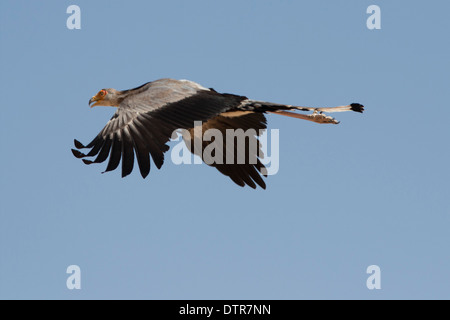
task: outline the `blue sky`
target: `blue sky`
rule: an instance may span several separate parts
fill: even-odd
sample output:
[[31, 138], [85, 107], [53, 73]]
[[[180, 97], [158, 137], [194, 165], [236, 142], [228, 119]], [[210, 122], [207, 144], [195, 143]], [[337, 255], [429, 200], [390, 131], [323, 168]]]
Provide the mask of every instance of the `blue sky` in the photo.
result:
[[[449, 102], [450, 47], [448, 17], [449, 1], [227, 1], [73, 1], [2, 1], [0, 5], [0, 83], [2, 98], [0, 137], [1, 155], [0, 162], [0, 299], [426, 299], [450, 299], [450, 207], [448, 200], [450, 187]], [[358, 101], [366, 106], [365, 114], [338, 113], [339, 126], [323, 125], [269, 114], [269, 128], [280, 130], [280, 171], [267, 179], [267, 190], [242, 188], [206, 165], [177, 166], [167, 161], [160, 172], [154, 168], [144, 181], [137, 172], [122, 180], [119, 171], [101, 175], [106, 165], [86, 166], [70, 153], [74, 137], [87, 144], [103, 127], [114, 111], [110, 108], [88, 108], [87, 100], [101, 88], [128, 89], [162, 77], [189, 79], [219, 91], [245, 95], [254, 99], [309, 106], [335, 106]], [[82, 290], [66, 289], [66, 267], [78, 264], [82, 273]], [[381, 269], [382, 290], [366, 289], [366, 267], [377, 264]], [[73, 3], [81, 7], [81, 30], [66, 29], [67, 7]], [[381, 7], [381, 30], [368, 30], [366, 8], [374, 3]]]

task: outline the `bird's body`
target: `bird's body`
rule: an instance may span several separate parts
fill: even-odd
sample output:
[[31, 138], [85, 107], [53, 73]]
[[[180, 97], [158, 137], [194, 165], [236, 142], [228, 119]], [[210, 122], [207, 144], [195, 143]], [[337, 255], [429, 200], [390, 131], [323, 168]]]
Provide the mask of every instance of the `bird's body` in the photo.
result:
[[[323, 114], [323, 112], [355, 111], [363, 112], [363, 105], [355, 104], [332, 108], [315, 108], [301, 107], [251, 100], [244, 96], [219, 93], [189, 80], [160, 79], [129, 90], [120, 91], [113, 89], [103, 89], [88, 102], [95, 102], [92, 106], [110, 106], [117, 107], [116, 112], [100, 133], [86, 146], [75, 140], [76, 149], [87, 148], [91, 149], [87, 154], [71, 149], [77, 158], [96, 157], [94, 161], [82, 159], [87, 164], [104, 162], [110, 156], [106, 171], [115, 170], [122, 159], [122, 177], [132, 173], [134, 162], [134, 155], [136, 155], [141, 174], [145, 178], [150, 170], [150, 155], [158, 169], [163, 165], [165, 152], [170, 148], [166, 145], [174, 131], [181, 128], [193, 132], [195, 121], [201, 121], [203, 132], [207, 129], [216, 129], [223, 133], [228, 129], [254, 129], [257, 133], [266, 128], [266, 120], [264, 113], [270, 112], [320, 123], [339, 123], [332, 118]], [[245, 150], [245, 163], [207, 163], [231, 178], [239, 186], [249, 185], [254, 189], [258, 185], [265, 189], [265, 184], [261, 176], [264, 167], [254, 150]], [[313, 111], [313, 114], [307, 115], [291, 112], [292, 110]], [[212, 142], [203, 142], [202, 151]], [[260, 146], [256, 136], [254, 137], [259, 150]], [[223, 156], [228, 151], [224, 145]], [[186, 141], [189, 149], [193, 151], [190, 144]], [[195, 135], [191, 135], [193, 141]], [[250, 141], [253, 137], [247, 137]], [[197, 154], [202, 157], [203, 153]]]

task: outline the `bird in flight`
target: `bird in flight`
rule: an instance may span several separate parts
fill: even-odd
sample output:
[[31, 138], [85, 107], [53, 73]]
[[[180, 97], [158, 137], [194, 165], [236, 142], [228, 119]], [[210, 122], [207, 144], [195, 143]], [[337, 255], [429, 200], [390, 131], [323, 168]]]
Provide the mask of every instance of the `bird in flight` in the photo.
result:
[[[116, 112], [99, 134], [87, 146], [74, 139], [76, 150], [72, 149], [74, 156], [81, 159], [85, 164], [102, 163], [109, 157], [106, 172], [116, 169], [122, 159], [122, 178], [132, 173], [135, 156], [143, 179], [150, 173], [150, 155], [158, 170], [162, 167], [164, 160], [164, 153], [170, 149], [167, 143], [177, 129], [184, 129], [191, 133], [187, 139], [183, 136], [185, 142], [189, 150], [203, 159], [203, 152], [213, 141], [202, 141], [201, 151], [191, 147], [194, 142], [194, 121], [201, 121], [202, 131], [213, 128], [225, 134], [227, 129], [257, 130], [255, 136], [246, 136], [248, 142], [253, 139], [258, 145], [257, 151], [246, 146], [244, 162], [232, 161], [219, 161], [207, 164], [215, 168], [228, 177], [239, 186], [249, 186], [255, 189], [257, 184], [265, 190], [266, 185], [262, 177], [267, 175], [265, 166], [260, 161], [261, 156], [258, 137], [267, 124], [265, 113], [272, 113], [320, 123], [339, 124], [339, 122], [324, 113], [351, 111], [363, 113], [364, 106], [357, 103], [343, 106], [324, 108], [303, 107], [253, 100], [243, 96], [218, 92], [211, 88], [206, 88], [197, 83], [186, 80], [160, 79], [129, 90], [102, 89], [88, 101], [90, 106], [111, 106], [117, 108]], [[221, 156], [225, 157], [227, 150], [225, 142]], [[312, 114], [300, 114], [295, 111], [312, 111]], [[84, 148], [91, 149], [85, 154], [78, 150]], [[236, 160], [237, 146], [234, 146], [234, 160]], [[97, 157], [93, 160], [84, 159], [87, 157]]]

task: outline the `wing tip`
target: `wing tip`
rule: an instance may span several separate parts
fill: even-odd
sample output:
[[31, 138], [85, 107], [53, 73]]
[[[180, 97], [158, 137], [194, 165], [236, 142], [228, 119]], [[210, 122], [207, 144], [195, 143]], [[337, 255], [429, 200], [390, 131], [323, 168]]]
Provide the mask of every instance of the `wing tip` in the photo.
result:
[[149, 174], [149, 172], [144, 172], [144, 174], [141, 170], [141, 175], [143, 179], [147, 179], [146, 178]]
[[74, 149], [71, 149], [72, 152], [75, 157], [79, 159], [82, 158], [86, 157], [86, 155], [79, 151]]
[[266, 190], [266, 184], [263, 180], [262, 183], [259, 183], [257, 182], [260, 187], [264, 190]]
[[74, 139], [74, 144], [77, 149], [87, 148], [85, 147], [87, 146], [85, 146], [80, 142], [78, 140]]
[[83, 159], [82, 158], [83, 163], [87, 164], [85, 165], [89, 165], [93, 163], [94, 163], [94, 161]]
[[262, 181], [257, 181], [255, 180], [252, 184], [245, 182], [245, 183], [242, 187], [248, 186], [255, 190], [258, 189], [258, 186], [264, 190], [266, 189], [266, 185], [264, 181], [260, 180]]

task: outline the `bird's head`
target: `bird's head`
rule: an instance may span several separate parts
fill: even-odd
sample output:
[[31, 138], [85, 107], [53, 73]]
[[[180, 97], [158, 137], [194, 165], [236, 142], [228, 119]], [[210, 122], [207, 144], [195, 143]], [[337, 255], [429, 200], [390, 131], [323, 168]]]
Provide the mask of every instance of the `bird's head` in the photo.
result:
[[[89, 104], [91, 108], [95, 106], [118, 106], [120, 103], [122, 99], [121, 100], [120, 92], [114, 89], [108, 88], [110, 89], [103, 89], [101, 90], [94, 96], [89, 100]], [[95, 103], [91, 105], [94, 101]]]

